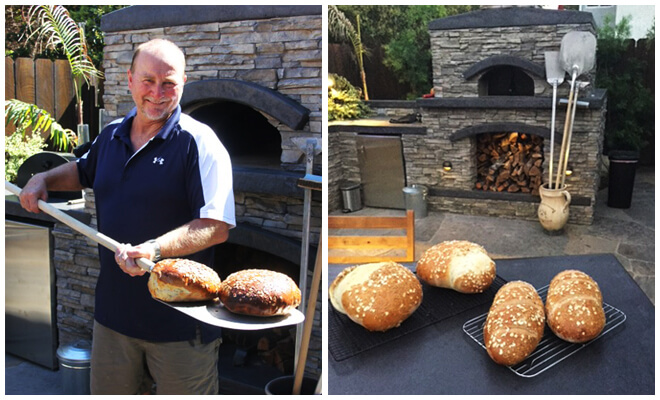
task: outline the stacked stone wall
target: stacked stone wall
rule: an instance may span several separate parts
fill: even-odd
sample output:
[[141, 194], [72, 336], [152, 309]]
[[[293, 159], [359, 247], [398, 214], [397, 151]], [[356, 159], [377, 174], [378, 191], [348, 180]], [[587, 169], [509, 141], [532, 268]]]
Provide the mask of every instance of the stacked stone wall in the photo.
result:
[[[445, 30], [430, 30], [430, 39], [433, 67], [433, 81], [436, 98], [479, 97], [478, 82], [481, 75], [466, 80], [463, 74], [473, 65], [490, 57], [503, 55], [516, 57], [538, 65], [545, 71], [545, 51], [559, 51], [562, 38], [567, 33], [574, 30], [587, 31], [595, 34], [592, 24], [565, 24], [563, 25], [545, 25]], [[552, 88], [547, 82], [545, 75], [539, 76], [527, 73], [534, 82], [534, 96], [552, 96]], [[559, 96], [568, 96], [570, 89], [567, 82], [558, 88]], [[593, 89], [595, 72], [584, 75], [581, 80], [589, 81]]]

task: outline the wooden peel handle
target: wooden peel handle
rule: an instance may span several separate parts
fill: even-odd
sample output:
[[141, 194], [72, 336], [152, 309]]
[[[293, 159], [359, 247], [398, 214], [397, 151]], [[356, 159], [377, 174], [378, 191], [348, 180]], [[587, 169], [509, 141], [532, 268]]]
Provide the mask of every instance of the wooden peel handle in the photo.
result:
[[[83, 235], [90, 239], [114, 252], [119, 247], [120, 243], [105, 235], [82, 223], [49, 203], [39, 200], [38, 205], [39, 209]], [[150, 272], [155, 264], [144, 258], [138, 258], [136, 263], [143, 269]], [[22, 189], [11, 183], [5, 180], [5, 189], [18, 196], [20, 195]]]

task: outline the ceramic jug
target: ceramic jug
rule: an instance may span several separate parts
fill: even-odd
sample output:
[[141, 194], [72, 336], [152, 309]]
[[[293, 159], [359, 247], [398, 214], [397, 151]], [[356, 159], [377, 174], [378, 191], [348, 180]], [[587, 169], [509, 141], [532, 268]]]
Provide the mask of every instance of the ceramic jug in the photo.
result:
[[557, 189], [549, 189], [549, 184], [547, 183], [539, 188], [541, 200], [538, 210], [538, 214], [539, 220], [544, 229], [551, 231], [560, 231], [568, 221], [569, 213], [569, 207], [571, 200], [571, 196], [569, 192], [565, 190], [566, 186], [564, 185]]

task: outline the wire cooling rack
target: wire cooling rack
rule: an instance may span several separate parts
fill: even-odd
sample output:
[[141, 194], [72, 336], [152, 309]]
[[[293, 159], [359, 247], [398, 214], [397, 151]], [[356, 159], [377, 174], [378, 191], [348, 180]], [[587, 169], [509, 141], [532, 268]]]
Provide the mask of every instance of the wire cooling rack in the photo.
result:
[[[543, 337], [536, 349], [522, 362], [508, 368], [521, 377], [532, 378], [556, 365], [605, 335], [621, 324], [626, 320], [626, 315], [621, 311], [606, 303], [603, 303], [606, 319], [606, 323], [604, 328], [600, 335], [590, 341], [580, 344], [567, 342], [559, 338], [546, 326]], [[477, 342], [481, 347], [485, 349], [483, 334], [483, 327], [487, 317], [487, 312], [466, 322], [463, 326], [464, 332], [471, 338]], [[549, 285], [537, 290], [544, 303]]]

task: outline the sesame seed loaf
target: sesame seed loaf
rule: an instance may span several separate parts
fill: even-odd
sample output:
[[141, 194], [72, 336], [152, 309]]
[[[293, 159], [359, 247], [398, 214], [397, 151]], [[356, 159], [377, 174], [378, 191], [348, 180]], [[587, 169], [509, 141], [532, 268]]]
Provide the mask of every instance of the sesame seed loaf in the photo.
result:
[[452, 289], [462, 293], [481, 293], [491, 285], [496, 275], [495, 264], [482, 246], [468, 241], [446, 241], [433, 246], [424, 252], [417, 265], [416, 273], [421, 280], [433, 286]]
[[186, 259], [166, 259], [157, 263], [152, 270], [148, 282], [148, 288], [152, 296], [157, 299], [168, 302], [179, 302], [202, 301], [211, 300], [218, 297], [218, 292], [221, 284], [221, 280], [216, 272], [212, 269], [200, 263]]
[[263, 317], [282, 315], [287, 314], [300, 305], [301, 299], [301, 293], [295, 282], [288, 275], [265, 269], [247, 269], [230, 274], [223, 282], [219, 293], [221, 302], [229, 311], [239, 314]]
[[543, 335], [545, 324], [545, 317], [542, 300], [532, 285], [522, 281], [512, 281], [501, 287], [496, 294], [487, 316], [484, 326], [484, 344], [491, 359], [498, 364], [509, 366], [514, 365], [522, 361], [535, 350]]
[[574, 343], [582, 343], [590, 340], [598, 336], [604, 327], [606, 320], [602, 304], [602, 295], [597, 283], [589, 276], [581, 271], [573, 270], [567, 270], [559, 273], [552, 280], [548, 289], [545, 307], [548, 325], [553, 332], [561, 339]]
[[329, 289], [329, 297], [332, 305], [339, 312], [345, 314], [353, 321], [370, 331], [385, 331], [398, 326], [417, 310], [422, 300], [422, 288], [420, 282], [410, 270], [401, 265], [394, 262], [380, 262], [349, 267], [343, 270], [332, 283]]

